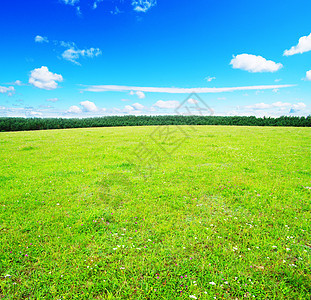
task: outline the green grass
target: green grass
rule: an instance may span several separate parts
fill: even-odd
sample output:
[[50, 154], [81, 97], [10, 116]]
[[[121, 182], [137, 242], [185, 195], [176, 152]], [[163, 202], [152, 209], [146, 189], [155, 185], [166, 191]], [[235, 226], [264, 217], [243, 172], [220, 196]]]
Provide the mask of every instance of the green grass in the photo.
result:
[[[0, 133], [0, 298], [9, 299], [189, 299], [193, 296], [199, 299], [310, 299], [311, 291], [310, 258], [311, 251], [310, 226], [311, 170], [311, 128], [197, 126], [192, 128], [184, 126], [173, 134], [174, 141], [156, 133], [150, 136], [157, 127], [125, 127]], [[152, 151], [152, 160], [135, 160], [133, 152], [141, 141]]]

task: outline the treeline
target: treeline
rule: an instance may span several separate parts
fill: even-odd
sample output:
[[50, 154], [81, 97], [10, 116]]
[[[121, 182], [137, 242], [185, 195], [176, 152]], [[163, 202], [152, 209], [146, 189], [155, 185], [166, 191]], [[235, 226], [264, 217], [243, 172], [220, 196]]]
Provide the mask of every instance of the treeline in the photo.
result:
[[183, 116], [176, 115], [172, 116], [136, 116], [131, 115], [127, 116], [110, 116], [80, 119], [76, 118], [67, 119], [63, 118], [16, 118], [4, 117], [0, 118], [0, 131], [15, 131], [38, 130], [76, 128], [99, 127], [133, 126], [175, 125], [224, 125], [247, 126], [280, 126], [303, 127], [311, 127], [311, 116], [305, 117], [290, 117], [284, 116], [277, 118], [257, 118], [254, 116]]

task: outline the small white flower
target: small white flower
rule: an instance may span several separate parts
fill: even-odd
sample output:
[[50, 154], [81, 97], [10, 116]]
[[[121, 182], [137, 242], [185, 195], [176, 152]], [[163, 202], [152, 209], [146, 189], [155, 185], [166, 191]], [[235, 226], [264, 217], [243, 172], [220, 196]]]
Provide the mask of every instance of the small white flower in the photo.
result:
[[228, 281], [223, 282], [226, 284], [228, 284]]
[[198, 298], [194, 295], [190, 295], [189, 297], [193, 299], [197, 299]]
[[286, 251], [290, 251], [290, 248], [286, 248]]
[[216, 284], [215, 282], [209, 282], [209, 284], [213, 285], [217, 285]]
[[277, 248], [277, 246], [272, 246], [272, 248]]
[[117, 248], [113, 248], [113, 250], [117, 250]]

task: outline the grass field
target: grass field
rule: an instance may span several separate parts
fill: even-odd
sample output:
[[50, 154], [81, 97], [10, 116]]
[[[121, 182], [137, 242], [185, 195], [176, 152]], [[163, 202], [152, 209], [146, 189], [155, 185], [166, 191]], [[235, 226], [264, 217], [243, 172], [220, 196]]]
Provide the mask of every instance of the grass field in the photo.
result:
[[166, 127], [125, 127], [0, 133], [0, 298], [9, 299], [270, 299], [310, 299], [311, 289], [310, 257], [311, 251], [310, 229], [311, 191], [311, 128], [261, 127], [185, 126], [169, 129], [171, 134], [164, 134]]

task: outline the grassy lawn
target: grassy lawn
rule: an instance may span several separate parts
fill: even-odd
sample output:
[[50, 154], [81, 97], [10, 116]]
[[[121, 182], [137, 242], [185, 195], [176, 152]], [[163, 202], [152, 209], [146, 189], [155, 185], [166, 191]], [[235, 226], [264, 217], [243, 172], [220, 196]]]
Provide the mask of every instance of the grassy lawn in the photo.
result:
[[264, 127], [182, 126], [177, 128], [170, 127], [168, 136], [166, 127], [123, 127], [0, 133], [0, 298], [9, 299], [270, 299], [310, 299], [311, 291], [310, 259], [311, 249], [310, 231], [311, 227], [311, 128]]

